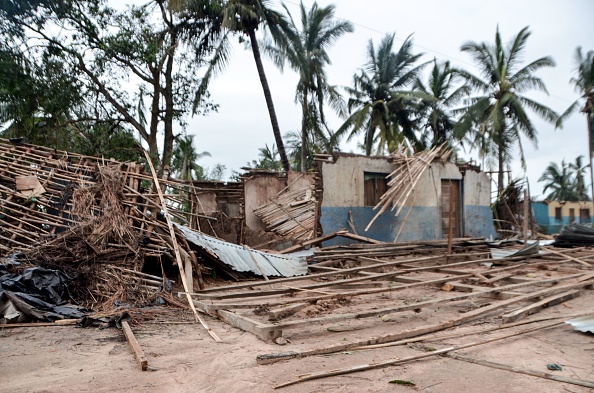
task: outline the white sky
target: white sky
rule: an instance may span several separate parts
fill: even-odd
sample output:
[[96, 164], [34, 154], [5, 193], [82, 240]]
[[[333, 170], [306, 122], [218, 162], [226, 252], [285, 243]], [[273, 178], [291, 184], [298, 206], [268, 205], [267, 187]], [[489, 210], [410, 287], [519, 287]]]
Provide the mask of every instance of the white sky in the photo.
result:
[[[594, 0], [502, 0], [494, 1], [450, 0], [366, 0], [335, 0], [337, 17], [347, 19], [355, 25], [355, 32], [346, 35], [329, 51], [333, 63], [327, 70], [330, 83], [336, 85], [350, 85], [354, 74], [364, 63], [368, 39], [373, 39], [376, 46], [386, 33], [396, 32], [396, 51], [407, 35], [414, 34], [415, 52], [425, 52], [423, 60], [449, 60], [451, 64], [475, 72], [470, 57], [458, 49], [467, 40], [493, 42], [497, 24], [505, 43], [524, 26], [529, 26], [532, 34], [528, 40], [525, 55], [526, 63], [550, 54], [557, 63], [556, 67], [539, 71], [537, 75], [544, 80], [550, 94], [532, 93], [526, 94], [561, 114], [578, 96], [569, 82], [575, 71], [574, 56], [575, 48], [580, 45], [585, 52], [594, 48]], [[264, 98], [251, 52], [236, 44], [229, 66], [211, 85], [211, 98], [220, 105], [220, 111], [207, 116], [189, 119], [188, 133], [195, 134], [197, 151], [209, 151], [213, 157], [201, 159], [201, 165], [211, 167], [218, 162], [227, 166], [227, 175], [257, 158], [258, 148], [273, 144], [274, 140]], [[564, 130], [555, 130], [553, 125], [540, 121], [536, 115], [531, 116], [539, 132], [539, 146], [537, 150], [530, 142], [523, 141], [532, 196], [542, 195], [542, 184], [536, 182], [549, 162], [573, 161], [579, 155], [587, 156], [587, 133], [585, 116], [576, 113], [565, 125]], [[282, 133], [300, 129], [300, 109], [294, 102], [297, 75], [287, 68], [283, 75], [266, 58], [265, 67]], [[515, 160], [512, 169], [514, 177], [524, 177], [519, 160]], [[298, 1], [285, 1], [295, 18], [298, 14]], [[341, 124], [341, 120], [330, 116], [329, 127], [336, 130]], [[355, 142], [347, 146], [343, 144], [343, 150], [357, 152]], [[319, 5], [324, 6], [333, 2], [320, 0]], [[305, 6], [310, 7], [313, 1], [305, 0]]]

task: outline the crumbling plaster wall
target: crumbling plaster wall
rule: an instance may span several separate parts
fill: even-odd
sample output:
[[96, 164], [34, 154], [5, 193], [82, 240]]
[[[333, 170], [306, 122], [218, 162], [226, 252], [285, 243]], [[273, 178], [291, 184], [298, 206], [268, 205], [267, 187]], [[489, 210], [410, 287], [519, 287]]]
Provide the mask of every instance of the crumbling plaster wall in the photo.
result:
[[[390, 173], [396, 168], [383, 157], [371, 157], [347, 155], [335, 155], [334, 162], [321, 162], [321, 174], [323, 178], [323, 197], [321, 209], [320, 222], [324, 235], [342, 229], [348, 228], [349, 213], [353, 218], [353, 223], [359, 235], [390, 242], [439, 239], [443, 238], [442, 227], [441, 198], [441, 180], [462, 180], [462, 196], [463, 206], [462, 210], [463, 226], [471, 228], [469, 235], [489, 237], [495, 234], [490, 207], [490, 180], [486, 174], [468, 171], [469, 179], [464, 178], [458, 167], [454, 163], [437, 161], [422, 175], [397, 218], [395, 214], [397, 207], [393, 211], [389, 209], [376, 219], [367, 232], [365, 229], [376, 213], [371, 206], [364, 206], [364, 172]], [[343, 239], [335, 239], [327, 244], [339, 244]], [[469, 214], [465, 214], [467, 205]]]
[[463, 190], [463, 209], [464, 233], [466, 236], [490, 238], [494, 238], [497, 236], [493, 221], [493, 214], [490, 207], [491, 195], [491, 181], [489, 177], [486, 173], [469, 170], [464, 173]]
[[244, 180], [245, 221], [245, 225], [252, 230], [266, 230], [265, 225], [254, 212], [255, 209], [267, 203], [289, 184], [289, 190], [294, 190], [306, 187], [313, 184], [313, 174], [303, 174], [299, 172], [289, 172], [288, 178], [280, 177], [277, 173], [263, 174], [256, 174]]

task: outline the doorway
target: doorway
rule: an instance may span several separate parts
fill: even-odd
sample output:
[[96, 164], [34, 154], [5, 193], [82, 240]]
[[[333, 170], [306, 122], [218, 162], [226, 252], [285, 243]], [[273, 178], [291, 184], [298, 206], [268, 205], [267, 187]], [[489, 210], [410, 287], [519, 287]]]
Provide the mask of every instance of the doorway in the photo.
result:
[[441, 200], [442, 222], [442, 238], [447, 239], [448, 237], [450, 225], [450, 207], [453, 207], [452, 222], [452, 238], [462, 237], [461, 212], [461, 205], [460, 180], [446, 179], [441, 179]]

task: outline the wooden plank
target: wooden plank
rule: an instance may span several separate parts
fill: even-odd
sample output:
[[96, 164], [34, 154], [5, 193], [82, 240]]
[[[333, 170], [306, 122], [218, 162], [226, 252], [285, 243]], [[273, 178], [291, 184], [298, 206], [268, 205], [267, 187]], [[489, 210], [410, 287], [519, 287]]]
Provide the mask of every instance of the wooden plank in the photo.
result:
[[495, 292], [486, 292], [489, 288], [471, 285], [452, 281], [453, 282], [447, 282], [441, 289], [448, 291], [453, 290], [461, 292], [480, 292], [485, 294], [485, 295], [503, 300], [509, 299], [517, 296], [524, 295], [524, 293], [518, 292], [507, 291]]
[[559, 382], [572, 384], [585, 387], [594, 388], [594, 381], [587, 381], [580, 379], [576, 379], [544, 372], [526, 369], [488, 361], [453, 353], [446, 353], [444, 356], [457, 360], [480, 365], [487, 367], [508, 371], [531, 376], [555, 381]]
[[281, 308], [273, 309], [268, 312], [268, 321], [277, 321], [281, 319], [286, 318], [294, 314], [299, 311], [308, 306], [308, 303], [295, 303]]
[[[268, 281], [251, 282], [218, 287], [208, 288], [195, 294], [198, 295], [214, 292], [222, 292], [222, 291], [256, 287], [265, 285], [315, 279], [317, 278], [328, 277], [347, 274], [369, 269], [369, 268], [394, 266], [409, 263], [414, 263], [444, 258], [439, 254], [438, 256], [432, 256], [411, 258], [395, 261], [391, 261], [381, 262], [374, 266], [362, 267], [361, 266], [347, 269], [342, 269], [338, 271], [321, 273], [313, 275], [300, 276], [276, 279]], [[439, 268], [447, 268], [447, 266], [456, 266], [476, 264], [484, 262], [492, 262], [494, 261], [490, 258], [458, 262], [454, 264], [440, 265]], [[498, 263], [526, 260], [527, 259], [535, 259], [541, 257], [538, 255], [529, 256], [508, 257], [497, 260]], [[426, 270], [432, 267], [427, 268], [420, 268]], [[519, 268], [522, 266], [516, 266]]]
[[42, 322], [22, 323], [18, 323], [0, 324], [0, 330], [10, 328], [18, 328], [41, 327], [48, 327], [65, 326], [69, 326], [76, 325], [79, 320], [77, 319], [63, 319], [65, 320], [60, 320], [53, 322]]
[[581, 292], [580, 290], [572, 290], [559, 294], [548, 297], [542, 300], [509, 313], [502, 315], [502, 323], [509, 323], [514, 322], [526, 316], [537, 312], [544, 308], [556, 305], [561, 303], [575, 298], [580, 296]]
[[550, 248], [546, 248], [546, 251], [570, 260], [579, 263], [584, 266], [588, 267], [592, 267], [592, 264], [589, 263], [582, 260], [565, 254], [565, 253], [554, 250]]
[[146, 371], [148, 368], [148, 362], [145, 357], [143, 351], [135, 337], [127, 321], [122, 321], [121, 323], [122, 329], [127, 340], [139, 365], [140, 365], [142, 371]]
[[[513, 289], [528, 286], [527, 282], [522, 284], [514, 284], [507, 287], [500, 287], [477, 292], [473, 292], [441, 299], [437, 299], [421, 302], [378, 309], [357, 313], [338, 314], [315, 318], [288, 322], [277, 324], [260, 325], [256, 327], [257, 332], [262, 332], [276, 330], [283, 330], [320, 323], [334, 322], [351, 319], [358, 319], [372, 317], [380, 315], [423, 308], [428, 307], [447, 302], [462, 300], [491, 293], [501, 292], [505, 289]], [[522, 295], [480, 308], [469, 312], [460, 317], [460, 322], [467, 320], [469, 315], [480, 315], [525, 300], [529, 300], [551, 292], [556, 288], [554, 287], [544, 290]], [[585, 286], [578, 282], [577, 284], [568, 284], [574, 286]], [[576, 278], [584, 275], [574, 275], [567, 277]]]
[[346, 230], [343, 230], [309, 240], [299, 243], [293, 246], [286, 249], [280, 251], [279, 253], [282, 254], [290, 253], [298, 250], [308, 245], [319, 243], [324, 241], [329, 240], [343, 233], [347, 233]]
[[263, 332], [256, 329], [259, 324], [259, 322], [253, 320], [243, 315], [229, 311], [225, 310], [217, 310], [217, 312], [219, 319], [232, 326], [253, 334], [254, 334], [264, 341], [267, 341], [281, 336], [281, 332], [271, 331], [267, 331]]
[[[593, 279], [576, 283], [561, 285], [557, 287], [548, 288], [521, 296], [491, 304], [468, 312], [459, 316], [443, 322], [413, 328], [360, 341], [309, 350], [301, 352], [299, 356], [308, 356], [338, 352], [347, 350], [350, 348], [365, 345], [378, 344], [413, 337], [438, 331], [452, 327], [456, 325], [522, 301], [529, 300], [553, 293], [559, 291], [563, 291], [578, 288], [582, 288], [593, 283]], [[259, 336], [263, 335], [268, 329], [286, 329], [298, 326], [307, 325], [307, 321], [293, 321], [295, 322], [275, 325], [261, 325], [256, 328]], [[414, 309], [415, 307], [419, 308], [430, 305], [435, 305], [447, 299], [438, 300], [424, 302], [381, 310], [383, 313]], [[326, 321], [322, 318], [314, 318], [309, 321], [319, 322], [337, 321], [339, 316], [330, 316]], [[453, 300], [459, 300], [474, 296], [481, 293], [476, 292], [458, 296], [448, 299]], [[351, 319], [353, 314], [341, 314], [345, 316]], [[361, 314], [365, 316], [373, 314], [373, 311], [368, 314]], [[357, 313], [354, 317], [358, 317]]]
[[374, 369], [390, 366], [402, 364], [422, 359], [444, 354], [454, 351], [481, 345], [540, 330], [557, 326], [564, 322], [555, 322], [555, 323], [524, 330], [519, 332], [510, 334], [481, 341], [466, 344], [454, 347], [450, 347], [428, 353], [404, 358], [392, 359], [386, 361], [371, 363], [331, 370], [298, 375], [296, 379], [279, 385], [274, 386], [274, 389], [291, 385], [305, 381], [323, 378], [331, 376], [348, 374], [349, 373]]

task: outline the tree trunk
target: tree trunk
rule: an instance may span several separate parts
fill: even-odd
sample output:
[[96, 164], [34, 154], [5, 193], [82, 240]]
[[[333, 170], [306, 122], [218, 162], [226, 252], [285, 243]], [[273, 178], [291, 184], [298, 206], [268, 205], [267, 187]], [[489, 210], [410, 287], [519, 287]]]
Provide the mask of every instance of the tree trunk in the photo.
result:
[[164, 140], [162, 160], [162, 164], [158, 175], [161, 176], [165, 167], [170, 167], [171, 163], [174, 139], [173, 132], [174, 104], [173, 93], [173, 81], [172, 76], [173, 70], [174, 54], [176, 42], [176, 37], [175, 32], [172, 32], [172, 44], [167, 55], [167, 58], [165, 72], [165, 87], [164, 91], [165, 101], [164, 136]]
[[260, 80], [264, 93], [274, 135], [283, 168], [287, 174], [290, 170], [289, 164], [284, 145], [280, 131], [273, 103], [269, 86], [265, 74], [263, 66], [259, 48], [255, 34], [255, 30], [249, 30], [250, 43], [251, 43], [253, 55], [255, 60]]
[[594, 140], [592, 140], [594, 129], [594, 113], [586, 113], [586, 120], [588, 123], [588, 148], [590, 155], [590, 189], [592, 196], [592, 212], [590, 215], [591, 218], [594, 213], [594, 168], [592, 168], [592, 143]]
[[306, 172], [306, 166], [307, 132], [307, 115], [308, 107], [307, 94], [308, 93], [304, 92], [302, 106], [302, 118], [301, 141], [301, 172], [304, 173]]
[[502, 147], [503, 142], [502, 140], [503, 136], [501, 134], [504, 132], [500, 130], [499, 134], [498, 153], [498, 186], [497, 184], [498, 190], [498, 197], [501, 195], [504, 189], [504, 166], [503, 145]]
[[160, 72], [156, 69], [152, 69], [153, 83], [153, 95], [151, 105], [151, 116], [148, 142], [150, 156], [153, 163], [160, 167], [159, 162], [160, 162], [157, 142], [158, 130], [159, 117], [160, 85]]

